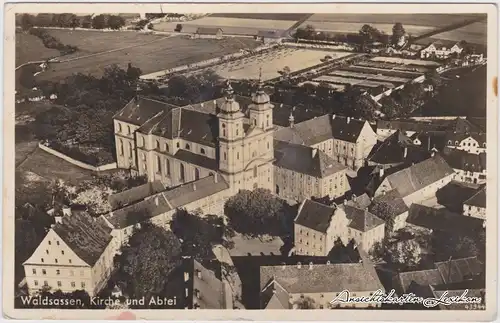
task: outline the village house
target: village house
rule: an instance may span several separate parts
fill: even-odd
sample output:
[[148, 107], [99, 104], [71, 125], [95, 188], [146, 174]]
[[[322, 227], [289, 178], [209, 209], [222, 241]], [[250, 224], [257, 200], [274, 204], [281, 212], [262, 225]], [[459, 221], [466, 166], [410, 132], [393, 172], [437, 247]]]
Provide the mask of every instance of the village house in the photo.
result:
[[358, 303], [352, 304], [340, 303], [330, 304], [343, 290], [349, 290], [351, 297], [371, 296], [378, 290], [383, 292], [384, 288], [380, 281], [373, 264], [365, 253], [360, 252], [362, 262], [354, 263], [319, 264], [309, 263], [289, 265], [260, 266], [260, 300], [262, 309], [293, 309], [300, 308], [303, 301], [310, 302], [310, 306], [315, 309], [326, 309], [346, 307], [357, 308], [381, 307], [379, 303]]
[[28, 290], [31, 295], [35, 294], [44, 289], [48, 289], [53, 292], [59, 290], [65, 293], [70, 293], [76, 290], [84, 290], [91, 296], [95, 296], [106, 284], [113, 269], [113, 260], [116, 250], [110, 228], [99, 218], [93, 218], [84, 212], [66, 212], [66, 214], [55, 214], [55, 223], [31, 256], [23, 263]]
[[276, 186], [275, 193], [282, 198], [300, 201], [314, 197], [323, 197], [328, 196], [332, 198], [338, 197], [343, 195], [349, 190], [349, 186], [346, 175], [346, 171], [347, 167], [340, 164], [322, 151], [315, 148], [274, 140], [275, 155], [274, 170], [274, 181]]
[[453, 170], [439, 154], [435, 156], [389, 175], [385, 178], [375, 192], [375, 197], [396, 189], [405, 202], [408, 207], [413, 203], [418, 203], [430, 198], [435, 197], [437, 191], [450, 182], [455, 174]]
[[374, 198], [371, 205], [369, 207], [369, 211], [380, 219], [384, 219], [386, 223], [386, 228], [389, 226], [388, 221], [391, 221], [392, 232], [402, 229], [406, 226], [406, 220], [408, 216], [409, 212], [408, 207], [403, 200], [396, 189], [387, 192]]
[[192, 37], [196, 39], [202, 38], [209, 39], [222, 39], [223, 37], [223, 30], [220, 28], [203, 27], [199, 27], [193, 35]]
[[260, 86], [252, 98], [252, 102], [248, 107], [249, 125], [235, 98], [233, 88], [229, 84], [224, 98], [216, 108], [217, 113], [207, 113], [187, 108], [177, 107], [160, 102], [137, 97], [130, 102], [114, 116], [117, 163], [118, 167], [129, 169], [141, 175], [147, 175], [149, 181], [158, 180], [170, 187], [197, 180], [218, 173], [225, 179], [234, 194], [241, 189], [253, 189], [259, 187], [274, 191], [273, 163], [274, 159], [273, 138], [274, 127], [272, 110], [274, 106], [270, 102], [269, 97]]
[[486, 220], [486, 185], [475, 194], [469, 199], [464, 202], [463, 207], [463, 215], [481, 219]]
[[298, 213], [294, 221], [295, 252], [297, 255], [326, 256], [339, 238], [346, 246], [352, 238], [360, 248], [367, 251], [377, 242], [384, 238], [384, 222], [369, 212], [346, 204], [344, 205], [331, 207], [311, 200], [304, 200], [298, 209]]
[[326, 115], [295, 124], [291, 124], [289, 128], [281, 128], [275, 132], [275, 139], [278, 140], [296, 144], [309, 146], [321, 150], [338, 162], [348, 167], [353, 170], [357, 170], [364, 165], [366, 159], [374, 146], [377, 142], [377, 136], [368, 122], [347, 117], [338, 116], [334, 115]]
[[486, 183], [486, 153], [484, 152], [477, 154], [468, 152], [468, 151], [460, 149], [452, 149], [446, 148], [443, 152], [443, 157], [454, 170], [455, 172], [454, 180], [468, 183], [481, 184]]
[[377, 120], [377, 127], [376, 134], [382, 138], [387, 138], [392, 135], [398, 130], [402, 132], [406, 136], [410, 137], [416, 133], [429, 132], [446, 131], [449, 126], [449, 122], [426, 122], [409, 119], [407, 120]]
[[257, 39], [263, 42], [264, 44], [279, 43], [281, 42], [283, 38], [282, 33], [283, 35], [283, 31], [271, 30], [262, 30], [257, 32], [256, 39]]
[[480, 132], [469, 133], [467, 132], [449, 132], [446, 137], [447, 147], [454, 149], [463, 150], [473, 154], [478, 154], [486, 152], [486, 133]]
[[[459, 213], [455, 213], [443, 208], [439, 209], [419, 204], [412, 204], [409, 209], [409, 214], [406, 221], [408, 227], [422, 232], [426, 232], [429, 234], [435, 231], [444, 231], [462, 235], [468, 235], [483, 231], [485, 226], [485, 221], [482, 219], [470, 216], [465, 216]], [[453, 226], [449, 224], [453, 222]]]
[[428, 58], [432, 58], [445, 59], [449, 57], [453, 54], [457, 55], [461, 54], [464, 48], [459, 42], [451, 46], [448, 46], [443, 43], [438, 41], [431, 44], [425, 48], [420, 51], [420, 55], [422, 59]]

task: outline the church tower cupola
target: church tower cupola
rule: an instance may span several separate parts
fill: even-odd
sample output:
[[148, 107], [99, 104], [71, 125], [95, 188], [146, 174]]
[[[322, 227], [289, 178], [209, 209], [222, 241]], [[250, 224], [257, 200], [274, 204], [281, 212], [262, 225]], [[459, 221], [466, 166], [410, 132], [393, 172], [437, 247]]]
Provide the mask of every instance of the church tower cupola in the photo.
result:
[[252, 102], [249, 106], [249, 115], [252, 126], [260, 128], [265, 131], [273, 129], [273, 116], [272, 109], [275, 107], [271, 104], [269, 95], [264, 91], [261, 71], [260, 70], [259, 78], [259, 82], [258, 87], [256, 91], [252, 96]]
[[222, 113], [231, 114], [239, 112], [241, 112], [239, 103], [235, 100], [234, 95], [234, 91], [229, 81], [228, 80], [227, 85], [227, 86], [225, 90], [225, 99], [221, 106], [220, 107], [220, 112]]
[[270, 103], [270, 98], [268, 94], [264, 91], [262, 77], [262, 68], [260, 68], [258, 86], [256, 91], [252, 96], [252, 102], [257, 105]]

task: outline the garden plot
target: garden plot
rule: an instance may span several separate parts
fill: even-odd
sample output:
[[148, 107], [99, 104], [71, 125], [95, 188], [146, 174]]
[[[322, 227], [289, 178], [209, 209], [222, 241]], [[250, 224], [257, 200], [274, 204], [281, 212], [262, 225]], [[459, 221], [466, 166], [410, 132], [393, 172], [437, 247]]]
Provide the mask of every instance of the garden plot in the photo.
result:
[[363, 73], [380, 74], [390, 76], [409, 78], [413, 79], [418, 77], [422, 75], [422, 73], [404, 71], [392, 70], [381, 68], [367, 67], [354, 65], [348, 67], [340, 68], [340, 70], [350, 71], [355, 72]]
[[356, 65], [366, 67], [380, 68], [390, 70], [417, 73], [417, 74], [421, 73], [425, 73], [431, 69], [431, 67], [427, 67], [414, 65], [404, 65], [392, 63], [380, 62], [368, 61], [364, 61], [356, 64]]
[[334, 59], [344, 57], [351, 53], [314, 50], [291, 48], [284, 48], [240, 60], [225, 63], [211, 69], [224, 78], [245, 79], [258, 79], [260, 70], [262, 67], [262, 80], [268, 80], [280, 76], [279, 71], [288, 66], [292, 72], [313, 66], [322, 63], [321, 59], [328, 55]]
[[377, 80], [378, 80], [396, 83], [406, 83], [412, 80], [410, 79], [412, 78], [403, 78], [399, 77], [387, 76], [380, 74], [375, 75], [373, 74], [360, 73], [347, 71], [337, 70], [333, 71], [327, 75], [336, 76], [347, 77], [364, 79]]
[[395, 88], [394, 84], [387, 82], [380, 82], [364, 80], [357, 79], [344, 77], [325, 75], [314, 79], [314, 81], [319, 82], [325, 82], [330, 83], [347, 85], [347, 84], [366, 87], [374, 88], [382, 86], [389, 88]]
[[420, 60], [410, 59], [406, 59], [395, 57], [375, 57], [370, 60], [372, 61], [379, 62], [383, 62], [396, 64], [407, 65], [412, 65], [423, 66], [436, 67], [440, 66], [440, 64], [436, 62], [432, 61]]

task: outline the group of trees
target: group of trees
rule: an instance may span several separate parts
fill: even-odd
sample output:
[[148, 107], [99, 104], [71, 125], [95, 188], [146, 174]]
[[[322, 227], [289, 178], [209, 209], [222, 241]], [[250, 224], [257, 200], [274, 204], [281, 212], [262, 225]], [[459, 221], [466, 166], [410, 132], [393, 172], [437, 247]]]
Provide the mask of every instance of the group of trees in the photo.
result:
[[29, 33], [41, 39], [43, 43], [46, 48], [56, 49], [60, 51], [61, 55], [66, 55], [74, 52], [78, 50], [77, 46], [66, 45], [62, 44], [58, 39], [54, 37], [46, 30], [42, 28], [30, 28]]
[[108, 28], [117, 30], [125, 25], [125, 19], [118, 15], [114, 15], [104, 14], [92, 16], [91, 15], [79, 16], [69, 13], [55, 14], [41, 13], [36, 15], [26, 14], [22, 14], [16, 21], [16, 25], [20, 27], [24, 30], [28, 30], [33, 27], [47, 27], [74, 28], [80, 27], [83, 28], [104, 29]]
[[372, 258], [385, 261], [393, 266], [397, 270], [403, 271], [414, 270], [419, 266], [422, 260], [422, 247], [416, 239], [410, 239], [390, 238], [386, 237], [385, 239], [375, 244], [370, 251]]
[[279, 236], [284, 233], [286, 218], [286, 203], [282, 200], [272, 195], [270, 191], [262, 188], [257, 188], [252, 191], [242, 190], [234, 196], [227, 200], [225, 207], [225, 213], [229, 220], [229, 225], [237, 232], [254, 237], [262, 235]]

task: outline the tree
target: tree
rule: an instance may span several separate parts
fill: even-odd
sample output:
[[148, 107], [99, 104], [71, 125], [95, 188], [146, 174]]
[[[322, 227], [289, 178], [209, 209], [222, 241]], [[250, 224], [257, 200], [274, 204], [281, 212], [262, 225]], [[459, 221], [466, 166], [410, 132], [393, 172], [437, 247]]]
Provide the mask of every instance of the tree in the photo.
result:
[[398, 22], [396, 23], [395, 23], [392, 29], [392, 32], [391, 43], [396, 45], [400, 41], [401, 37], [405, 36], [406, 32], [402, 24]]
[[301, 309], [316, 309], [317, 307], [315, 301], [315, 300], [310, 297], [306, 296], [308, 297], [302, 297], [295, 302], [294, 303], [294, 308]]
[[437, 87], [441, 85], [442, 83], [442, 78], [441, 76], [436, 70], [432, 69], [430, 70], [424, 74], [425, 76], [425, 82], [428, 84], [432, 85], [433, 87]]
[[20, 25], [23, 30], [28, 30], [34, 26], [35, 22], [35, 18], [33, 15], [27, 14], [23, 14], [21, 17], [20, 21]]
[[82, 18], [80, 23], [82, 28], [92, 28], [93, 26], [93, 20], [91, 16], [89, 15], [87, 15]]
[[484, 229], [473, 236], [469, 236], [447, 231], [439, 231], [433, 232], [432, 239], [431, 238], [432, 249], [435, 255], [436, 261], [442, 261], [446, 260], [450, 257], [455, 258], [461, 258], [484, 255], [484, 250], [485, 246], [484, 239]]
[[395, 218], [398, 214], [399, 211], [394, 203], [390, 203], [390, 201], [384, 201], [386, 200], [373, 204], [370, 208], [370, 212], [375, 215], [381, 219], [385, 221], [385, 226], [386, 236], [394, 231]]
[[259, 188], [252, 191], [242, 190], [226, 202], [225, 207], [225, 213], [229, 219], [229, 224], [233, 227], [235, 231], [255, 237], [260, 235], [267, 234], [274, 236], [278, 236], [283, 232], [282, 225], [284, 218], [284, 202], [272, 195], [269, 190]]
[[177, 24], [175, 29], [173, 30], [176, 32], [181, 32], [183, 28], [183, 25], [181, 24]]
[[95, 16], [92, 19], [92, 28], [95, 29], [103, 29], [107, 27], [107, 23], [105, 15], [101, 15], [103, 14]]
[[126, 71], [127, 77], [131, 80], [138, 80], [140, 76], [142, 73], [141, 69], [137, 67], [133, 67], [131, 63], [128, 63], [127, 73]]
[[123, 17], [115, 15], [110, 15], [108, 21], [108, 27], [114, 30], [117, 30], [121, 28], [125, 25], [125, 20]]
[[182, 245], [183, 255], [190, 256], [201, 259], [213, 258], [212, 246], [218, 244], [222, 244], [223, 226], [222, 219], [214, 215], [209, 215], [202, 217], [198, 214], [192, 214], [183, 209], [178, 209], [174, 215], [170, 224], [172, 232], [182, 241]]
[[128, 247], [124, 248], [121, 256], [117, 258], [121, 275], [131, 298], [139, 298], [144, 297], [149, 300], [152, 296], [161, 296], [167, 282], [169, 273], [181, 263], [180, 256], [180, 243], [173, 233], [155, 225], [150, 223], [143, 223], [140, 229], [136, 230], [130, 238]]
[[422, 251], [420, 245], [414, 240], [406, 240], [402, 241], [398, 241], [389, 246], [388, 251], [389, 261], [394, 264], [407, 269], [415, 268], [420, 262], [422, 260], [421, 255]]

